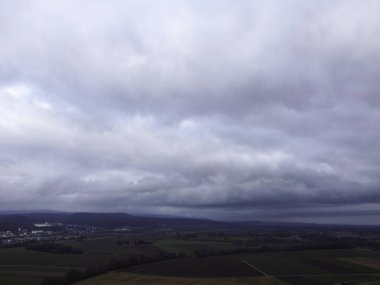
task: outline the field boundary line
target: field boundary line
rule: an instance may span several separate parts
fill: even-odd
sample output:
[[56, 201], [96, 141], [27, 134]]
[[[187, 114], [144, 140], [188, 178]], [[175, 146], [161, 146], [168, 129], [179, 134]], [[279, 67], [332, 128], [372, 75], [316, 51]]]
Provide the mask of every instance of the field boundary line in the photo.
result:
[[374, 276], [379, 274], [377, 273], [358, 273], [356, 274], [352, 273], [348, 273], [346, 274], [302, 274], [284, 275], [274, 275], [273, 277], [277, 278], [278, 277], [326, 277], [343, 276]]
[[272, 277], [266, 273], [258, 268], [254, 266], [248, 262], [244, 260], [242, 262], [244, 263], [255, 270], [259, 272], [265, 276], [268, 277]]

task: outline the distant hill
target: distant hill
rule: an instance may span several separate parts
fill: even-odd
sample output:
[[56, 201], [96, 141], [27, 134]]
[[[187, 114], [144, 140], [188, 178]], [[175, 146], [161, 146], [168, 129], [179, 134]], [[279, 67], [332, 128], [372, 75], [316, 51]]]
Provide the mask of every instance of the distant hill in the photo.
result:
[[123, 226], [138, 227], [181, 227], [192, 226], [201, 227], [212, 226], [214, 227], [223, 225], [223, 223], [202, 219], [176, 218], [166, 218], [148, 217], [144, 217], [136, 216], [124, 213], [74, 213], [64, 217], [62, 222], [68, 224], [73, 224], [90, 226], [107, 227], [119, 227]]
[[0, 216], [0, 229], [1, 231], [12, 230], [17, 230], [18, 228], [29, 229], [33, 228], [34, 226], [32, 219], [26, 216], [20, 215], [3, 215], [5, 216]]
[[8, 212], [0, 212], [0, 230], [10, 230], [20, 228], [33, 228], [35, 223], [42, 223], [46, 222], [53, 223], [73, 224], [83, 226], [92, 226], [105, 228], [128, 227], [161, 228], [170, 228], [203, 229], [250, 228], [293, 228], [297, 229], [316, 228], [347, 228], [370, 227], [372, 226], [338, 225], [315, 224], [303, 223], [273, 222], [254, 221], [228, 222], [215, 221], [204, 219], [183, 218], [175, 217], [160, 217], [138, 216], [125, 213], [90, 213], [86, 212], [74, 213], [47, 211], [49, 212], [41, 212], [13, 211], [12, 214]]
[[107, 228], [124, 227], [142, 227], [163, 228], [194, 227], [198, 228], [203, 227], [221, 227], [226, 225], [225, 223], [202, 219], [178, 218], [141, 217], [123, 213], [55, 213], [38, 213], [35, 212], [31, 213], [25, 213], [14, 215], [0, 214], [0, 228], [8, 229], [22, 227], [31, 227], [35, 223], [53, 222], [67, 224], [72, 224], [84, 226], [91, 226]]

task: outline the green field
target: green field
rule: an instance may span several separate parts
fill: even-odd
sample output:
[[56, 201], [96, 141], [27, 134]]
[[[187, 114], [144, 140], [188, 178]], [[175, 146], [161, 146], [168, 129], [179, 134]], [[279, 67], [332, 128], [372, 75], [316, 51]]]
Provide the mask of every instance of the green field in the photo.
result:
[[46, 277], [58, 276], [62, 276], [69, 270], [73, 268], [78, 269], [82, 269], [102, 264], [114, 256], [119, 255], [154, 254], [161, 251], [159, 248], [149, 245], [144, 245], [136, 247], [129, 247], [125, 245], [120, 246], [115, 243], [119, 240], [114, 237], [106, 237], [79, 241], [68, 241], [63, 243], [83, 250], [83, 254], [56, 254], [27, 250], [24, 248], [16, 248], [0, 249], [0, 284], [31, 285], [40, 284], [42, 279]]
[[157, 242], [156, 241], [155, 245], [165, 251], [178, 254], [178, 253], [185, 252], [189, 254], [194, 254], [195, 251], [204, 250], [227, 251], [239, 249], [239, 247], [227, 242], [202, 241], [197, 241], [177, 240], [161, 240]]
[[9, 285], [40, 285], [41, 283], [41, 278], [39, 277], [27, 276], [7, 275], [0, 274], [0, 284]]
[[[122, 271], [109, 273], [78, 283], [78, 285], [102, 285], [108, 284], [112, 285], [159, 284], [190, 284], [194, 285], [211, 284], [261, 284], [326, 285], [338, 284], [344, 282], [352, 282], [351, 284], [375, 285], [380, 283], [380, 270], [346, 261], [341, 258], [349, 258], [358, 257], [376, 261], [380, 258], [380, 253], [355, 249], [345, 250], [319, 250], [284, 252], [255, 253], [203, 258], [191, 258], [168, 260], [136, 266]], [[166, 240], [160, 244], [169, 247], [178, 247], [178, 242], [174, 240], [172, 245]]]
[[179, 285], [177, 284], [186, 285], [283, 285], [287, 284], [283, 282], [270, 277], [252, 277], [230, 278], [195, 278], [173, 277], [168, 277], [149, 275], [140, 275], [123, 272], [112, 272], [87, 280], [78, 283], [75, 285]]
[[[362, 250], [349, 249], [347, 250], [322, 250], [300, 251], [284, 252], [262, 253], [236, 255], [233, 257], [241, 260], [245, 260], [252, 264], [253, 264], [270, 275], [303, 274], [317, 274], [340, 273], [352, 273], [365, 274], [380, 273], [380, 270], [340, 260], [345, 257], [359, 257], [379, 258], [380, 253], [373, 252]], [[334, 267], [340, 267], [345, 268], [347, 272], [334, 272]], [[317, 263], [321, 260], [320, 264]]]
[[[376, 284], [380, 281], [380, 269], [376, 267], [380, 259], [380, 252], [356, 249], [322, 250], [271, 252], [226, 255], [213, 257], [172, 259], [135, 266], [116, 272], [112, 272], [77, 283], [81, 285], [122, 284], [130, 285], [139, 284], [190, 284], [194, 285], [223, 284], [288, 284], [329, 285], [351, 280], [355, 284], [371, 285]], [[185, 251], [190, 254], [200, 250], [232, 250], [237, 248], [233, 245], [223, 242], [190, 241], [176, 240], [162, 240], [150, 245], [129, 246], [117, 244], [118, 237], [105, 237], [78, 241], [68, 241], [63, 243], [83, 250], [83, 254], [57, 254], [34, 251], [18, 248], [0, 249], [0, 284], [13, 285], [39, 285], [42, 279], [46, 277], [62, 276], [69, 270], [73, 268], [86, 268], [104, 263], [114, 256], [124, 256], [140, 254], [149, 255], [154, 255], [163, 251], [178, 253]]]
[[95, 254], [83, 253], [85, 254], [57, 254], [40, 252], [36, 251], [26, 250], [23, 248], [11, 248], [9, 249], [0, 249], [0, 267], [4, 265], [24, 265], [41, 266], [50, 267], [69, 268], [82, 268], [95, 265], [100, 263], [104, 258], [104, 256]]
[[219, 257], [195, 258], [174, 259], [140, 265], [126, 269], [127, 271], [138, 274], [150, 275], [174, 276], [179, 277], [202, 277], [206, 278], [219, 277], [241, 277], [262, 276], [263, 274], [248, 265], [242, 261], [221, 256]]
[[24, 248], [6, 248], [0, 249], [0, 284], [12, 284], [33, 285], [40, 284], [42, 279], [46, 277], [58, 276], [62, 276], [71, 269], [82, 269], [103, 264], [113, 257], [121, 255], [137, 255], [141, 254], [148, 255], [154, 255], [163, 251], [154, 245], [141, 245], [133, 247], [124, 244], [118, 246], [119, 237], [106, 237], [93, 238], [82, 241], [65, 241], [60, 243], [84, 250], [82, 254], [56, 254], [27, 250]]
[[376, 281], [380, 274], [380, 270], [344, 261], [340, 258], [347, 257], [352, 257], [357, 256], [371, 258], [375, 259], [379, 257], [380, 253], [353, 249], [351, 250], [323, 250], [305, 251], [283, 252], [264, 253], [248, 254], [231, 256], [231, 258], [235, 258], [239, 260], [244, 260], [268, 275], [284, 281], [290, 284], [315, 284], [320, 285], [335, 284], [348, 281], [355, 281], [357, 285], [368, 281]]
[[56, 254], [33, 251], [27, 250], [23, 248], [10, 248], [8, 249], [0, 249], [0, 284], [31, 285], [40, 284], [42, 279], [46, 277], [59, 276], [63, 275], [72, 268], [83, 268], [100, 264], [104, 258], [100, 255], [92, 254]]

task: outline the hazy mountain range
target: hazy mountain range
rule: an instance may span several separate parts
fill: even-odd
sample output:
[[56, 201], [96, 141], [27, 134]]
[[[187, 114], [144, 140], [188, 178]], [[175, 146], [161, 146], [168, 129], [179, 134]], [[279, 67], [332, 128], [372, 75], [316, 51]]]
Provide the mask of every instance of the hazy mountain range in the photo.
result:
[[165, 228], [204, 228], [225, 228], [248, 227], [331, 227], [340, 225], [327, 225], [306, 223], [274, 222], [268, 222], [252, 220], [253, 221], [240, 221], [236, 222], [226, 221], [215, 221], [206, 219], [175, 217], [140, 216], [123, 213], [90, 213], [82, 212], [78, 213], [62, 212], [46, 210], [42, 211], [0, 211], [0, 230], [23, 228], [33, 228], [35, 223], [55, 223], [70, 224], [82, 226], [92, 226], [106, 228], [126, 227]]

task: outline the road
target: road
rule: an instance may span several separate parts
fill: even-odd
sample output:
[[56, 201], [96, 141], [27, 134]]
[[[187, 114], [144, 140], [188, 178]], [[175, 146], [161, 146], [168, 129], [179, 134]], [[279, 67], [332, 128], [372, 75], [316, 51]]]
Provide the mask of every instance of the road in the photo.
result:
[[270, 275], [269, 275], [256, 267], [246, 261], [241, 261], [250, 267], [254, 269], [254, 270], [259, 272], [265, 276], [270, 277]]

